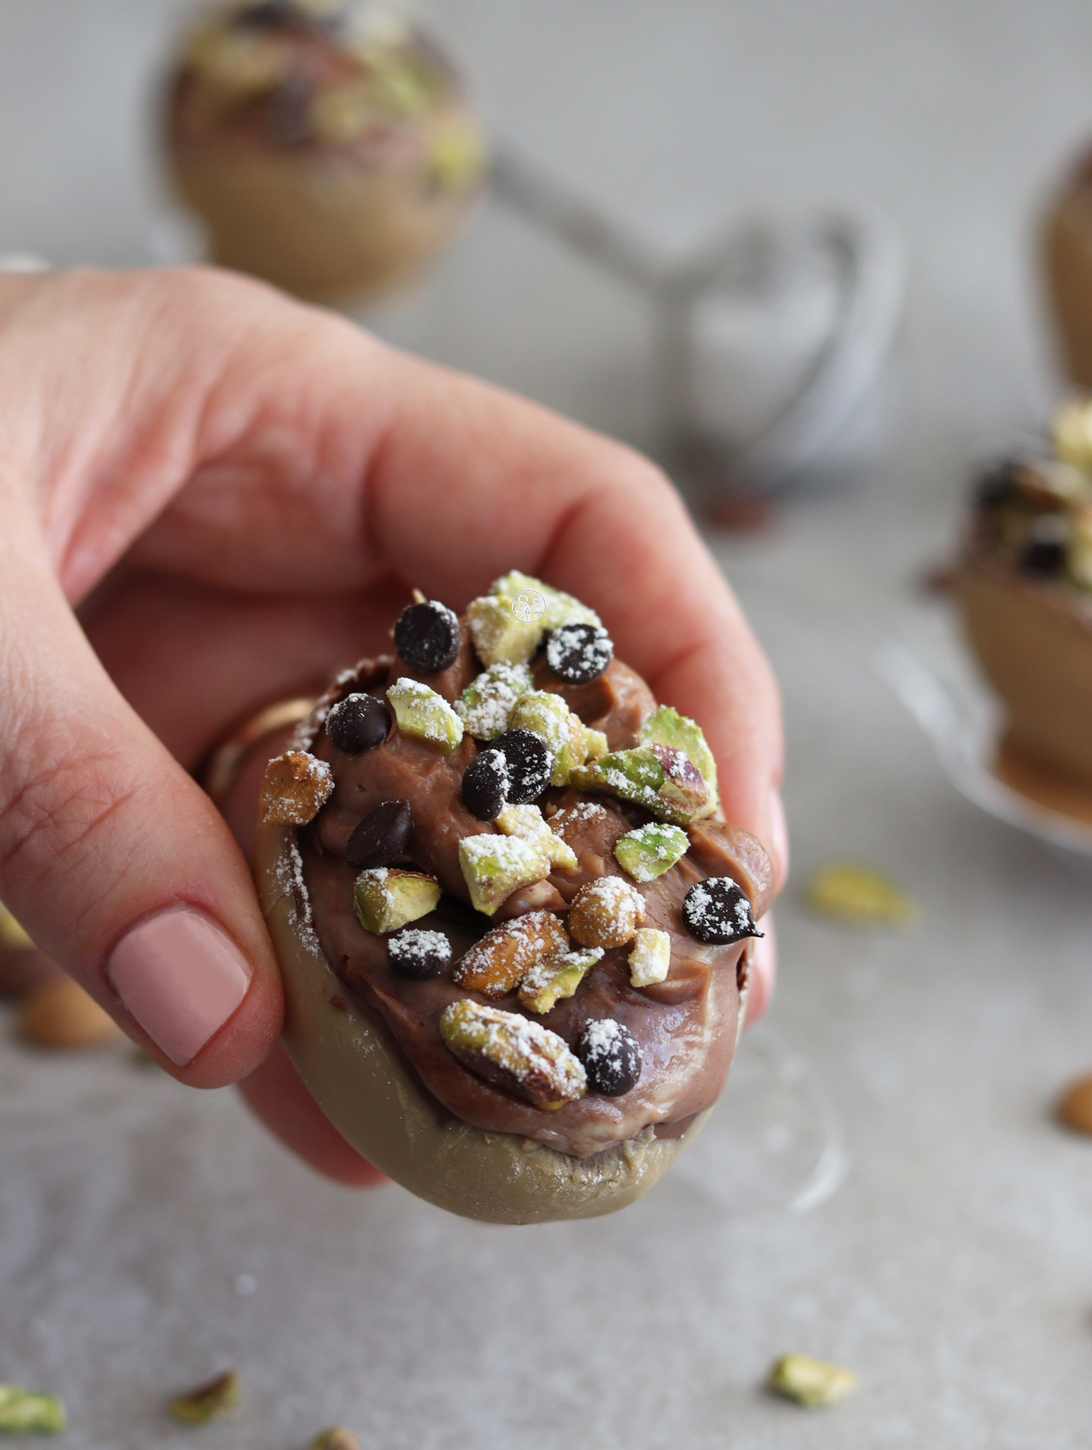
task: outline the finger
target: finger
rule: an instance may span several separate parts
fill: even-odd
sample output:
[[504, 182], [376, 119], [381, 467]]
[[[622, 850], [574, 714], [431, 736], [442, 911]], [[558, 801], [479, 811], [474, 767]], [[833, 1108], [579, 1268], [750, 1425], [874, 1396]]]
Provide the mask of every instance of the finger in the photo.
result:
[[267, 1052], [279, 1029], [283, 1009], [280, 981], [243, 856], [214, 807], [122, 700], [94, 656], [64, 600], [30, 521], [12, 507], [0, 547], [0, 569], [9, 603], [0, 649], [0, 896], [43, 949], [65, 967], [144, 1048], [185, 1082], [201, 1086], [219, 1086], [248, 1074]]
[[266, 1059], [240, 1086], [241, 1095], [253, 1113], [282, 1143], [318, 1172], [344, 1185], [355, 1187], [374, 1187], [387, 1181], [384, 1175], [359, 1155], [335, 1129], [304, 1085], [282, 1046], [278, 1043]]

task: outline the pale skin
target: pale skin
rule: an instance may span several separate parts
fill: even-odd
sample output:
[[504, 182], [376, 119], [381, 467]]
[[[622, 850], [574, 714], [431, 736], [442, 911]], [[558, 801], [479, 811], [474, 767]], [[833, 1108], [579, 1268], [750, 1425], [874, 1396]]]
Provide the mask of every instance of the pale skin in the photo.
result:
[[[204, 1088], [236, 1083], [263, 1121], [318, 1171], [351, 1185], [379, 1180], [323, 1118], [276, 1043], [283, 1011], [280, 978], [241, 847], [253, 820], [256, 759], [221, 814], [189, 774], [218, 737], [262, 703], [312, 689], [345, 664], [389, 646], [389, 625], [415, 586], [459, 609], [508, 568], [519, 568], [581, 597], [608, 622], [619, 655], [646, 676], [657, 697], [701, 721], [719, 764], [725, 817], [760, 837], [783, 884], [788, 856], [779, 796], [782, 746], [777, 686], [737, 604], [667, 480], [646, 459], [523, 400], [393, 351], [331, 314], [294, 303], [266, 287], [211, 270], [118, 274], [79, 272], [0, 281], [0, 898], [39, 942], [179, 1081]], [[135, 924], [179, 902], [198, 909], [232, 941], [253, 972], [240, 1004], [185, 1066], [169, 1061], [125, 1008], [105, 972], [113, 948]], [[760, 946], [751, 1017], [763, 1010], [773, 982], [772, 933]]]

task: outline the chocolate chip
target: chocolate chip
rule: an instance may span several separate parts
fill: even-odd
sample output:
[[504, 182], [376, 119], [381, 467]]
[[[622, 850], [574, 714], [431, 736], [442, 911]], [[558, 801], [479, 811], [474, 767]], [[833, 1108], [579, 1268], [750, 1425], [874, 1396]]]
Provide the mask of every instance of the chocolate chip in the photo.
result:
[[432, 979], [442, 974], [452, 961], [452, 948], [449, 939], [442, 932], [412, 927], [408, 927], [388, 937], [388, 954], [391, 967], [402, 976], [421, 981]]
[[409, 606], [400, 615], [394, 629], [394, 640], [399, 656], [413, 669], [423, 673], [435, 673], [448, 668], [458, 655], [461, 638], [459, 622], [453, 611], [435, 600]]
[[984, 511], [991, 511], [1014, 501], [1019, 495], [1018, 471], [1020, 467], [1019, 460], [1003, 459], [989, 466], [975, 481], [972, 495], [975, 506]]
[[1037, 577], [1049, 578], [1061, 575], [1066, 570], [1067, 558], [1068, 530], [1063, 518], [1047, 515], [1036, 520], [1032, 527], [1030, 540], [1024, 547], [1019, 560], [1021, 570]]
[[583, 623], [572, 623], [558, 628], [549, 635], [546, 646], [546, 659], [551, 670], [568, 684], [578, 685], [590, 683], [603, 675], [613, 658], [614, 646], [609, 634], [601, 627]]
[[489, 749], [478, 754], [464, 772], [461, 785], [461, 797], [468, 810], [480, 820], [494, 821], [506, 805], [510, 779], [507, 761], [502, 749]]
[[585, 1067], [589, 1089], [602, 1095], [614, 1097], [627, 1093], [635, 1086], [641, 1075], [642, 1059], [640, 1047], [630, 1032], [619, 1022], [610, 1018], [589, 1021], [585, 1026], [575, 1047], [575, 1053]]
[[377, 746], [385, 740], [392, 726], [392, 717], [387, 705], [375, 697], [364, 693], [351, 693], [332, 707], [326, 718], [326, 730], [331, 741], [339, 749], [350, 754], [358, 754]]
[[549, 786], [553, 765], [553, 757], [541, 737], [532, 731], [521, 727], [503, 732], [494, 742], [494, 747], [503, 751], [507, 763], [509, 779], [507, 798], [511, 804], [532, 803]]
[[712, 877], [691, 887], [683, 899], [682, 914], [686, 927], [698, 940], [711, 944], [730, 944], [748, 937], [760, 937], [765, 935], [757, 929], [749, 900], [740, 886], [729, 877]]
[[372, 869], [387, 865], [405, 852], [413, 824], [413, 819], [409, 801], [393, 800], [381, 803], [359, 822], [350, 836], [346, 846], [345, 857], [347, 864], [358, 870]]

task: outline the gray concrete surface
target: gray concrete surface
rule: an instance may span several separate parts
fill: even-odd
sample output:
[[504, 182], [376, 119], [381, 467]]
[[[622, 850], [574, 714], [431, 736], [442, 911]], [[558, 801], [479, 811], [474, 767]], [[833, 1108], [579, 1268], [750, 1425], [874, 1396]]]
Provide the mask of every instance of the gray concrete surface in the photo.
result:
[[[979, 813], [951, 790], [918, 730], [868, 668], [875, 643], [898, 636], [932, 659], [955, 649], [943, 608], [916, 591], [916, 573], [949, 547], [968, 461], [1038, 419], [1054, 391], [1029, 259], [1032, 220], [1045, 186], [1092, 120], [1092, 10], [1074, 0], [822, 0], [794, 3], [436, 0], [431, 13], [474, 65], [491, 116], [527, 153], [665, 246], [682, 246], [753, 208], [864, 200], [886, 208], [910, 249], [910, 299], [886, 406], [850, 481], [797, 496], [766, 534], [710, 538], [772, 656], [785, 690], [796, 881], [831, 856], [856, 855], [889, 871], [920, 903], [920, 923], [905, 934], [845, 930], [812, 918], [792, 886], [778, 912], [784, 974], [775, 1007], [690, 1166], [616, 1221], [529, 1231], [489, 1229], [448, 1219], [394, 1189], [361, 1197], [315, 1181], [254, 1128], [231, 1092], [195, 1095], [117, 1055], [61, 1063], [0, 1043], [0, 1378], [63, 1392], [80, 1450], [188, 1444], [160, 1415], [165, 1395], [229, 1364], [244, 1376], [246, 1406], [235, 1422], [198, 1437], [224, 1449], [291, 1450], [336, 1420], [382, 1450], [561, 1450], [935, 1447], [939, 1450], [1078, 1450], [1092, 1438], [1092, 1148], [1051, 1125], [1050, 1100], [1071, 1074], [1092, 1068], [1089, 871]], [[0, 27], [0, 246], [125, 266], [149, 258], [155, 209], [145, 116], [150, 74], [180, 7], [155, 0], [4, 0]], [[423, 295], [377, 317], [381, 329], [638, 442], [650, 442], [646, 322], [633, 298], [490, 206]], [[833, 1358], [858, 1371], [860, 1391], [840, 1409], [810, 1415], [762, 1393], [768, 1363], [791, 1349]], [[845, 1145], [845, 1181], [808, 1213], [788, 1211], [820, 1128]], [[811, 1063], [822, 1102], [785, 1099], [781, 1136], [766, 1067], [779, 1042]], [[748, 1174], [774, 1186], [765, 1204]]]

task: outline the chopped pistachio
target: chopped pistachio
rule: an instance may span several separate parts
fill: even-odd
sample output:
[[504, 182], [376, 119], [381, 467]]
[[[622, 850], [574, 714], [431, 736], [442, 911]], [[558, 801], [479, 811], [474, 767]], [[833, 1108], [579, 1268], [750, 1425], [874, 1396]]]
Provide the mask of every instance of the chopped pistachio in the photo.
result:
[[237, 1405], [240, 1397], [240, 1389], [238, 1377], [234, 1371], [228, 1371], [173, 1399], [168, 1406], [168, 1413], [176, 1419], [190, 1423], [207, 1423], [224, 1415]]
[[670, 869], [686, 854], [690, 844], [689, 836], [679, 827], [664, 823], [653, 822], [629, 831], [617, 841], [614, 854], [619, 863], [636, 881], [643, 883], [656, 879]]
[[609, 749], [609, 741], [605, 732], [593, 729], [585, 726], [584, 731], [586, 759], [591, 760], [599, 758], [608, 753]]
[[490, 595], [476, 598], [468, 606], [466, 618], [475, 650], [479, 658], [487, 667], [497, 663], [524, 664], [533, 656], [541, 641], [543, 633], [541, 621], [522, 621], [513, 613], [509, 599]]
[[588, 1086], [585, 1069], [561, 1037], [528, 1018], [465, 999], [447, 1006], [440, 1018], [440, 1031], [445, 1044], [469, 1069], [491, 1083], [518, 1093], [542, 1110], [555, 1110], [584, 1095]]
[[552, 866], [575, 871], [578, 864], [575, 852], [562, 838], [554, 833], [543, 817], [540, 808], [533, 804], [507, 805], [497, 818], [495, 824], [506, 836], [517, 837], [542, 850], [546, 855]]
[[449, 703], [439, 694], [423, 683], [406, 677], [400, 677], [387, 690], [387, 696], [394, 711], [398, 728], [406, 734], [418, 737], [438, 746], [444, 754], [449, 753], [459, 745], [464, 735], [463, 722]]
[[391, 933], [435, 909], [442, 894], [439, 882], [428, 875], [385, 867], [363, 870], [354, 881], [354, 893], [357, 915], [365, 930], [378, 935]]
[[0, 1384], [0, 1432], [12, 1434], [29, 1433], [57, 1433], [66, 1429], [67, 1419], [63, 1403], [54, 1396], [30, 1391], [17, 1386]]
[[917, 914], [915, 903], [895, 884], [868, 866], [851, 862], [833, 862], [820, 869], [812, 878], [807, 887], [807, 897], [812, 907], [823, 914], [842, 921], [903, 926], [910, 924]]
[[578, 788], [606, 792], [638, 804], [661, 819], [683, 826], [715, 811], [715, 803], [706, 783], [683, 752], [657, 744], [609, 753], [571, 771], [570, 783]]
[[711, 793], [714, 810], [718, 801], [717, 770], [715, 760], [702, 731], [695, 721], [680, 714], [670, 706], [659, 706], [647, 717], [639, 732], [640, 744], [662, 745], [683, 752], [702, 777]]
[[808, 1408], [817, 1408], [831, 1406], [845, 1399], [856, 1387], [856, 1376], [847, 1369], [803, 1355], [793, 1354], [780, 1358], [771, 1369], [768, 1383], [772, 1390]]
[[670, 968], [670, 937], [667, 932], [653, 928], [639, 928], [635, 934], [633, 947], [628, 956], [631, 984], [635, 989], [657, 984], [666, 979]]
[[585, 623], [601, 626], [602, 622], [597, 614], [571, 595], [546, 584], [542, 581], [517, 570], [512, 571], [494, 581], [490, 587], [491, 594], [509, 599], [525, 591], [534, 591], [542, 596], [546, 607], [540, 623], [542, 633], [569, 623]]
[[1053, 420], [1053, 440], [1056, 453], [1061, 460], [1087, 473], [1092, 473], [1092, 404], [1072, 399], [1058, 409]]
[[532, 688], [531, 671], [523, 664], [511, 664], [500, 661], [490, 666], [473, 680], [463, 691], [454, 708], [472, 737], [480, 741], [492, 741], [509, 728], [509, 716], [519, 697]]
[[464, 837], [459, 844], [460, 865], [475, 909], [490, 916], [516, 888], [543, 880], [549, 875], [551, 861], [541, 847], [518, 837], [486, 832]]
[[604, 954], [601, 948], [585, 948], [544, 959], [529, 970], [520, 985], [519, 998], [523, 1006], [536, 1013], [544, 1014], [551, 1010], [559, 1000], [573, 996], [586, 974]]
[[448, 190], [461, 190], [474, 184], [483, 173], [486, 157], [482, 132], [469, 118], [460, 117], [451, 121], [434, 140], [429, 160], [430, 175], [437, 185]]
[[526, 975], [542, 960], [559, 956], [569, 949], [569, 940], [561, 919], [551, 912], [541, 910], [522, 914], [487, 931], [464, 955], [455, 966], [454, 979], [457, 985], [495, 999], [515, 990]]
[[550, 782], [554, 786], [568, 785], [572, 768], [585, 762], [587, 752], [585, 728], [579, 718], [560, 695], [546, 690], [535, 690], [522, 695], [517, 701], [511, 713], [509, 725], [513, 728], [527, 728], [542, 737], [555, 758]]

